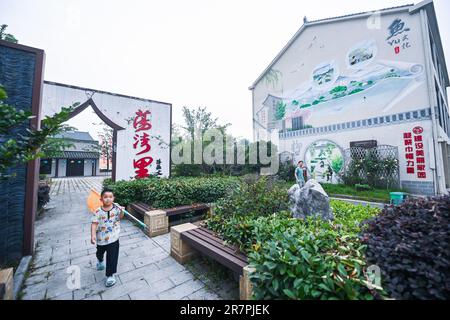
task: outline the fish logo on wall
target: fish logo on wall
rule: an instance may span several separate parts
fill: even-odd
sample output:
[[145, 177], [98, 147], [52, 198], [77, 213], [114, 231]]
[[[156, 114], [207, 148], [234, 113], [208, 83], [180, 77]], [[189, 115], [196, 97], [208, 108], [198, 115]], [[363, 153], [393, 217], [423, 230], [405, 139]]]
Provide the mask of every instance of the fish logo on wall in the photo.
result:
[[388, 28], [389, 34], [386, 40], [389, 45], [394, 48], [395, 54], [399, 54], [403, 48], [403, 50], [410, 48], [411, 46], [409, 39], [408, 33], [410, 30], [410, 28], [406, 26], [405, 22], [403, 22], [400, 18], [396, 18], [391, 24]]

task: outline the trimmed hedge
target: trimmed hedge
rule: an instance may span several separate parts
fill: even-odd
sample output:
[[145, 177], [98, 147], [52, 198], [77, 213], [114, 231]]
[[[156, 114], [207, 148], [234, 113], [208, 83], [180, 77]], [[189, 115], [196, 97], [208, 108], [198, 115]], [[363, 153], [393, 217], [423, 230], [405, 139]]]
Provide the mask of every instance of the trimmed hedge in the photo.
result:
[[134, 202], [144, 202], [155, 208], [170, 208], [183, 205], [188, 205], [196, 203], [209, 203], [214, 202], [223, 197], [229, 192], [238, 186], [239, 179], [228, 177], [201, 177], [189, 178], [185, 177], [173, 178], [172, 179], [151, 177], [146, 179], [140, 179], [129, 181], [121, 181], [114, 183], [109, 181], [104, 183], [104, 187], [110, 188], [114, 193], [117, 202], [124, 206]]
[[382, 283], [389, 295], [398, 299], [450, 299], [450, 196], [440, 198], [409, 200], [399, 206], [386, 207], [378, 216], [367, 222], [367, 228], [362, 237], [363, 242], [367, 245], [367, 258], [370, 263], [380, 266]]

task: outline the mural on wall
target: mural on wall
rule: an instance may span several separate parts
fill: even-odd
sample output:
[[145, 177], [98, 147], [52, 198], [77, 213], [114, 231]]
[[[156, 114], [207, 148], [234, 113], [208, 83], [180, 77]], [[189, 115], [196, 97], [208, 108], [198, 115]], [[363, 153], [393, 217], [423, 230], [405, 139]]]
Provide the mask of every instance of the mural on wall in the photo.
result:
[[[286, 131], [323, 126], [325, 120], [330, 123], [336, 123], [345, 121], [356, 114], [365, 117], [391, 112], [396, 105], [419, 86], [424, 83], [424, 65], [420, 63], [388, 60], [377, 58], [380, 45], [394, 48], [395, 53], [398, 54], [412, 46], [409, 36], [410, 28], [400, 18], [396, 18], [389, 25], [386, 32], [385, 42], [379, 43], [373, 39], [369, 39], [356, 43], [349, 48], [344, 58], [344, 63], [337, 61], [336, 57], [318, 64], [312, 69], [308, 80], [289, 91], [283, 91], [269, 95], [278, 101], [268, 122], [273, 124], [268, 127]], [[274, 77], [271, 73], [265, 76], [272, 82], [276, 82], [281, 79], [281, 76]], [[329, 120], [331, 115], [333, 121]]]
[[421, 83], [424, 66], [420, 64], [381, 60], [374, 61], [377, 51], [375, 41], [366, 41], [352, 48], [347, 55], [347, 73], [341, 72], [338, 65], [334, 60], [322, 63], [313, 70], [310, 81], [301, 85], [288, 95], [281, 97], [275, 113], [275, 120], [288, 119], [303, 117], [303, 126], [317, 126], [321, 124], [320, 118], [334, 114], [341, 114], [347, 112], [352, 112], [356, 109], [361, 109], [361, 98], [365, 99], [376, 98], [377, 104], [382, 106], [380, 112], [386, 112], [405, 96], [410, 93]]
[[305, 162], [311, 174], [311, 178], [315, 179], [319, 182], [330, 183], [338, 183], [340, 179], [338, 175], [343, 169], [344, 165], [344, 158], [342, 150], [334, 143], [328, 140], [318, 140], [310, 145], [305, 152]]

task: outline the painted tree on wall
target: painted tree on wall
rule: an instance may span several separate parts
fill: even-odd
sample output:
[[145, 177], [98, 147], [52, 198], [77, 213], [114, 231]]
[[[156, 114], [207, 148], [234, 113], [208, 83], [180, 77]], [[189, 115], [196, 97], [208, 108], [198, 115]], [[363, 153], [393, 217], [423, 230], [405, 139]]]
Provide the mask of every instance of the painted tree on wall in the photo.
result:
[[280, 101], [277, 105], [276, 112], [275, 111], [275, 116], [276, 120], [280, 120], [284, 118], [285, 117], [286, 109], [286, 104], [284, 102]]

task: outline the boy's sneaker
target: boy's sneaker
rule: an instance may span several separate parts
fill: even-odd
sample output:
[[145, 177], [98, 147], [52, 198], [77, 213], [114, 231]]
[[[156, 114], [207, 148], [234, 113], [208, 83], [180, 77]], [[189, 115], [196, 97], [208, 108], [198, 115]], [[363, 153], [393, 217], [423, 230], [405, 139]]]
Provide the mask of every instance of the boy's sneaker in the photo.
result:
[[106, 287], [110, 287], [116, 284], [116, 280], [113, 274], [112, 276], [108, 277], [107, 278], [105, 283]]
[[97, 270], [103, 270], [105, 269], [105, 265], [103, 261], [98, 261], [96, 266]]

